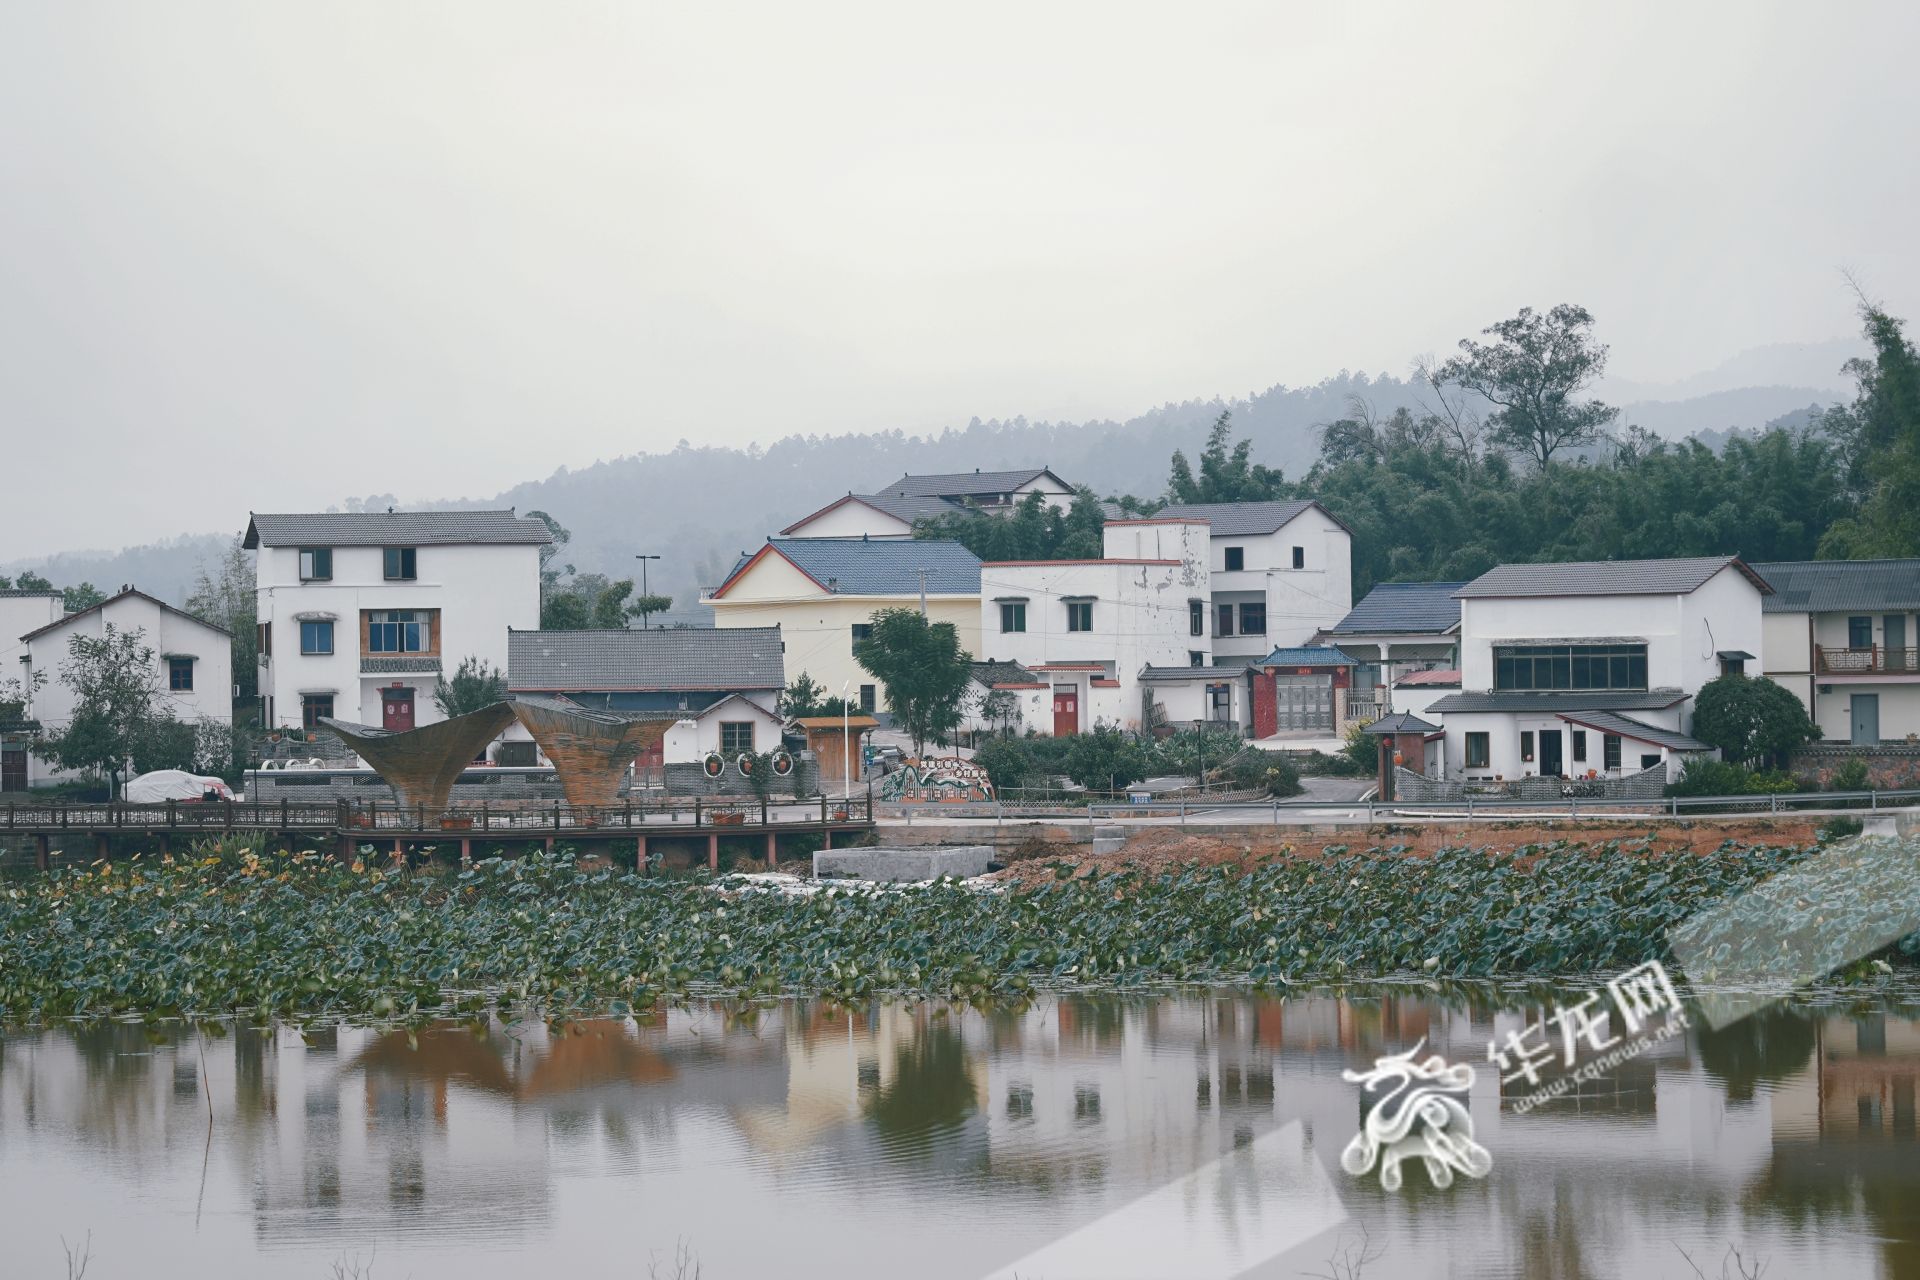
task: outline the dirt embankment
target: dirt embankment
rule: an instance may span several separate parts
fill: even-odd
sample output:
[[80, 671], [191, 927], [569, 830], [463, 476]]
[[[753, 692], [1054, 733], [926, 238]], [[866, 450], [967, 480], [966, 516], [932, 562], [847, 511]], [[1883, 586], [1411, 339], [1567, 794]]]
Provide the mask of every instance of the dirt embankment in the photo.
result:
[[1082, 875], [1130, 869], [1156, 872], [1194, 862], [1205, 864], [1248, 864], [1276, 855], [1319, 858], [1328, 847], [1402, 849], [1410, 856], [1424, 856], [1446, 847], [1474, 847], [1505, 851], [1559, 841], [1594, 843], [1619, 840], [1647, 840], [1652, 853], [1708, 852], [1726, 842], [1759, 845], [1802, 845], [1815, 843], [1817, 823], [1802, 819], [1772, 818], [1709, 822], [1552, 821], [1533, 824], [1386, 824], [1329, 831], [1283, 828], [1257, 835], [1189, 834], [1170, 827], [1140, 831], [1116, 852], [1093, 854], [1087, 845], [1034, 841], [1002, 854], [1011, 865], [998, 876], [1010, 878], [1030, 874], [1033, 861], [1073, 863]]

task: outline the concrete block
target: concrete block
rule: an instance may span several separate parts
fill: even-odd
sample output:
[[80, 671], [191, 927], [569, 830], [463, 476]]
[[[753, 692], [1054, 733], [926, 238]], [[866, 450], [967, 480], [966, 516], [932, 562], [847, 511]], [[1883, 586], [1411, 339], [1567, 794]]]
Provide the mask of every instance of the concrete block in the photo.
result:
[[840, 850], [823, 850], [813, 853], [815, 878], [842, 878], [881, 882], [924, 881], [946, 876], [963, 878], [984, 874], [995, 852], [990, 845], [965, 846], [865, 847]]

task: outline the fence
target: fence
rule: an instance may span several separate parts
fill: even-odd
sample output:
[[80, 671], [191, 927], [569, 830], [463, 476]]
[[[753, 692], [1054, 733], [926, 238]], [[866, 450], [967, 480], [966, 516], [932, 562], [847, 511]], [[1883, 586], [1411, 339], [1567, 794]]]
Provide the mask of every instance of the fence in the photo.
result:
[[1550, 777], [1526, 777], [1499, 783], [1437, 779], [1396, 767], [1394, 773], [1394, 794], [1400, 802], [1423, 802], [1464, 801], [1472, 797], [1489, 804], [1503, 799], [1553, 801], [1570, 799], [1655, 801], [1662, 798], [1668, 779], [1664, 763], [1620, 777], [1599, 777], [1588, 779], [1565, 779]]

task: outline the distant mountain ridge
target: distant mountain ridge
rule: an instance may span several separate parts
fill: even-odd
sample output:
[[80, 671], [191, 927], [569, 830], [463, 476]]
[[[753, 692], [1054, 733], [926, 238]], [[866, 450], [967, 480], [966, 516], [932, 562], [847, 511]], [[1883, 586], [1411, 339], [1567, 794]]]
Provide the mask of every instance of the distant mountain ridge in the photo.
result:
[[[1308, 387], [1277, 386], [1236, 399], [1212, 398], [1165, 404], [1127, 420], [1062, 423], [975, 419], [965, 426], [916, 437], [899, 431], [827, 437], [795, 436], [748, 448], [682, 442], [669, 452], [622, 456], [523, 483], [491, 498], [400, 502], [388, 494], [343, 501], [341, 509], [514, 507], [548, 512], [574, 534], [564, 559], [582, 571], [635, 577], [635, 554], [660, 555], [650, 568], [650, 586], [673, 595], [682, 615], [744, 550], [844, 493], [876, 491], [906, 473], [1048, 466], [1064, 478], [1100, 492], [1156, 496], [1164, 490], [1170, 456], [1177, 449], [1196, 454], [1221, 409], [1232, 409], [1237, 434], [1253, 439], [1255, 459], [1298, 477], [1318, 456], [1318, 427], [1348, 414], [1356, 400], [1383, 416], [1402, 406], [1419, 412], [1425, 389], [1404, 379], [1345, 372]], [[255, 492], [236, 500], [230, 533], [185, 535], [117, 551], [78, 551], [0, 564], [0, 574], [31, 567], [61, 585], [87, 580], [106, 590], [131, 582], [170, 602], [182, 603], [202, 562], [210, 562], [245, 523], [247, 508], [272, 509], [272, 494]], [[1653, 400], [1623, 404], [1622, 421], [1673, 439], [1696, 433], [1719, 448], [1733, 429], [1758, 430], [1774, 420], [1845, 398], [1815, 386], [1767, 385], [1721, 389], [1678, 401]]]

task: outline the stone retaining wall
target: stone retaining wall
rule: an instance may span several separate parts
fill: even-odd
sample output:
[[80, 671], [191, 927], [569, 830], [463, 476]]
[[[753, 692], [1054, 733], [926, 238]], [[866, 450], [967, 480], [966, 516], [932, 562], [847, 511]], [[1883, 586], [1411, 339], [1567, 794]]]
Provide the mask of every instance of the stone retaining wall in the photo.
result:
[[1804, 748], [1790, 759], [1789, 772], [1807, 790], [1831, 789], [1834, 773], [1850, 759], [1859, 758], [1868, 765], [1868, 787], [1875, 790], [1920, 788], [1920, 744], [1882, 743], [1873, 747], [1859, 747], [1848, 744], [1820, 744]]

